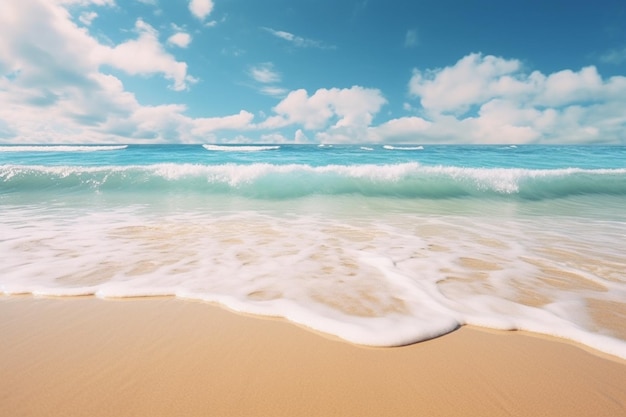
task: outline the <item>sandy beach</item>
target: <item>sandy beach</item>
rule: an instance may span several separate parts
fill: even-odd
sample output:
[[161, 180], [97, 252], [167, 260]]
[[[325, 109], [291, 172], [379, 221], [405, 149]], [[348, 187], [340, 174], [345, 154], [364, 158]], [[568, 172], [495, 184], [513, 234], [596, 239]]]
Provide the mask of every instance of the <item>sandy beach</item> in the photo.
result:
[[443, 337], [405, 347], [393, 348], [370, 348], [352, 345], [307, 330], [281, 320], [242, 316], [205, 303], [178, 300], [171, 298], [116, 301], [91, 298], [55, 299], [24, 297], [0, 297], [0, 415], [13, 416], [342, 416], [532, 416], [617, 416], [626, 413], [626, 363], [566, 342], [515, 332], [496, 332], [464, 327]]

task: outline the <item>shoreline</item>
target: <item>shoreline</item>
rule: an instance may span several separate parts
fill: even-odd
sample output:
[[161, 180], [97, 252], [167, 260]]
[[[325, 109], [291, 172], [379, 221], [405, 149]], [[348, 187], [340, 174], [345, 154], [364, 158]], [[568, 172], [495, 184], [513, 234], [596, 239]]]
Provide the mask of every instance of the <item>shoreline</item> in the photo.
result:
[[237, 314], [208, 303], [167, 298], [104, 300], [92, 297], [66, 299], [23, 296], [0, 296], [0, 393], [1, 409], [9, 415], [90, 416], [270, 415], [277, 416], [312, 415], [406, 416], [423, 415], [437, 416], [462, 415], [488, 416], [511, 415], [615, 416], [626, 411], [626, 362], [568, 341], [540, 335], [465, 327], [435, 339], [403, 347], [377, 348], [358, 346], [322, 335], [283, 320]]

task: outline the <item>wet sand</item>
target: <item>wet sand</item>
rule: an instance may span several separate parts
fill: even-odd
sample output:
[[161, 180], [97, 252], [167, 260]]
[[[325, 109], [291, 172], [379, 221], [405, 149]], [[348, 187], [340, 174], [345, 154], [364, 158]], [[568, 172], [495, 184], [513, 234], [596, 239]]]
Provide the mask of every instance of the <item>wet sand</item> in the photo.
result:
[[516, 332], [498, 332], [466, 327], [434, 340], [397, 348], [371, 348], [355, 346], [279, 320], [242, 316], [209, 304], [172, 299], [102, 300], [93, 298], [51, 299], [25, 297], [0, 297], [0, 415], [13, 416], [413, 416], [626, 416], [626, 361], [602, 355], [568, 342]]

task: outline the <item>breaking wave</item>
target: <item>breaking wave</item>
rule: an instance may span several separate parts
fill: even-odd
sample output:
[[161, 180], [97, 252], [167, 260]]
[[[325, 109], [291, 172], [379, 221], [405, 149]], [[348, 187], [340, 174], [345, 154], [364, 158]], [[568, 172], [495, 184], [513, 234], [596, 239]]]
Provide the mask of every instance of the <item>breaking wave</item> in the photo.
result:
[[280, 165], [256, 163], [211, 165], [189, 164], [166, 164], [98, 167], [5, 165], [0, 167], [0, 192], [21, 192], [49, 190], [145, 191], [194, 192], [208, 194], [232, 194], [255, 198], [274, 199], [294, 198], [312, 195], [358, 194], [366, 196], [385, 196], [403, 198], [425, 198], [494, 197], [539, 200], [589, 194], [626, 195], [626, 169], [582, 169], [576, 168], [545, 170], [509, 168], [467, 168], [448, 166], [423, 166], [417, 163], [385, 165], [332, 165], [316, 167], [302, 164]]
[[202, 145], [206, 150], [210, 151], [233, 152], [254, 152], [272, 150], [277, 150], [281, 147], [277, 145], [269, 145], [265, 146], [261, 145], [248, 146], [244, 145]]

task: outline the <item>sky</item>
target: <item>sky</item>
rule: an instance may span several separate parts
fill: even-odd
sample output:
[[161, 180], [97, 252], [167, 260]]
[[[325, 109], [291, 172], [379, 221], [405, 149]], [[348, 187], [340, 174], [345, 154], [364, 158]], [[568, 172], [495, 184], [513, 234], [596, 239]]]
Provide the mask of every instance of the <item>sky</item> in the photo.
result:
[[94, 143], [406, 143], [425, 144], [626, 144], [626, 1], [615, 0], [265, 0], [1, 0], [0, 5], [0, 144]]

